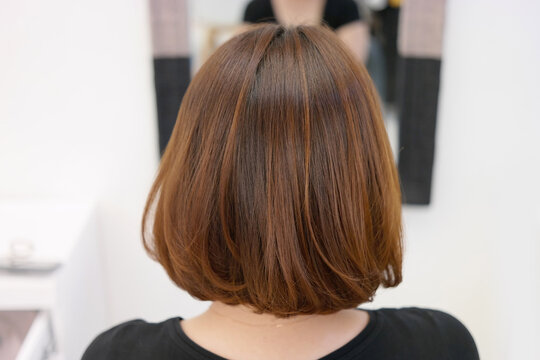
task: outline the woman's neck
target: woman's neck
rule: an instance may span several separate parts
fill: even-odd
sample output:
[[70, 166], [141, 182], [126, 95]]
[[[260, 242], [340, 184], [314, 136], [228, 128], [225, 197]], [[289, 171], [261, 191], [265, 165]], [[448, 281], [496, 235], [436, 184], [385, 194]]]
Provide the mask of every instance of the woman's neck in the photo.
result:
[[221, 317], [223, 319], [247, 326], [251, 326], [260, 327], [260, 326], [277, 327], [290, 326], [294, 324], [298, 324], [304, 322], [308, 322], [312, 323], [323, 319], [328, 320], [328, 315], [299, 315], [286, 318], [279, 318], [274, 315], [266, 313], [264, 314], [257, 314], [250, 307], [243, 305], [229, 305], [216, 301], [211, 304], [208, 310], [209, 313], [215, 316]]
[[245, 359], [256, 358], [261, 360], [281, 358], [319, 358], [343, 346], [362, 331], [368, 323], [370, 317], [366, 312], [355, 309], [342, 310], [332, 314], [324, 315], [299, 315], [282, 319], [270, 314], [256, 314], [249, 307], [242, 305], [229, 305], [219, 302], [213, 302], [207, 311], [194, 318], [181, 321], [181, 326], [186, 335], [196, 343], [210, 351], [226, 358]]

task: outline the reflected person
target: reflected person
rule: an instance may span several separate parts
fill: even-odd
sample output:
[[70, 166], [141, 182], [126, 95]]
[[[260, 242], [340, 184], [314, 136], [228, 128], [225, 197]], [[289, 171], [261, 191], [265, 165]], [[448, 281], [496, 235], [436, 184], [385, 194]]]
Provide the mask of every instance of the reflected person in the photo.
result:
[[337, 35], [349, 48], [359, 61], [363, 63], [367, 61], [369, 46], [369, 28], [367, 22], [362, 19], [357, 5], [354, 0], [252, 0], [246, 6], [243, 19], [247, 23], [270, 22], [276, 22], [286, 26], [303, 25], [317, 25], [322, 23], [333, 29]]

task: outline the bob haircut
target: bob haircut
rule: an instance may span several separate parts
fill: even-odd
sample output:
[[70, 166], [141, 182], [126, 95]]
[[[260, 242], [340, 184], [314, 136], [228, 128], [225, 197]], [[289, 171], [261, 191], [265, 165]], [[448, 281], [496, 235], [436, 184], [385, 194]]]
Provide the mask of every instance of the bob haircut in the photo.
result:
[[333, 32], [326, 28], [308, 26], [288, 27], [266, 24], [255, 26], [225, 43], [210, 57], [193, 79], [182, 101], [176, 124], [148, 198], [142, 224], [143, 242], [148, 253], [163, 266], [172, 281], [195, 298], [249, 306], [257, 313], [270, 313], [278, 317], [306, 314], [330, 314], [372, 300], [378, 286], [393, 287], [401, 283], [402, 251], [401, 197], [397, 173], [374, 87], [364, 67], [357, 62]]

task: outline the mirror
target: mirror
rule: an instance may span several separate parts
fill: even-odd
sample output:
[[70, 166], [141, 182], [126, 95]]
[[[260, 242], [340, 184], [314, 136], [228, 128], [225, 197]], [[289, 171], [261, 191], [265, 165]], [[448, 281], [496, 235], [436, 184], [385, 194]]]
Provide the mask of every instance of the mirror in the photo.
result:
[[250, 23], [273, 22], [291, 25], [324, 23], [336, 32], [357, 60], [366, 66], [379, 93], [386, 126], [399, 169], [404, 203], [418, 205], [430, 205], [431, 194], [442, 48], [445, 0], [409, 0], [405, 2], [398, 0], [234, 0], [225, 1], [213, 0], [186, 0], [164, 1], [152, 1], [152, 18], [154, 41], [154, 62], [160, 135], [160, 147], [163, 152], [175, 122], [178, 106], [191, 77], [216, 48], [241, 31]]

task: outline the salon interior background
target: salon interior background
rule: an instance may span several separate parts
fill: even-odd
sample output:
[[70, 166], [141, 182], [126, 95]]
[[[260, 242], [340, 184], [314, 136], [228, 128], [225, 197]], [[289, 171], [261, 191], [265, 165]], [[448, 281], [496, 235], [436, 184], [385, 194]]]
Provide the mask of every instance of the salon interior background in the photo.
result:
[[[540, 330], [540, 239], [540, 118], [538, 104], [540, 93], [540, 27], [537, 16], [540, 12], [540, 2], [529, 0], [447, 0], [443, 53], [432, 200], [430, 207], [404, 206], [406, 253], [403, 284], [396, 289], [379, 292], [371, 306], [425, 306], [445, 309], [462, 320], [473, 333], [483, 359], [539, 359]], [[159, 266], [147, 258], [140, 243], [139, 226], [144, 201], [159, 159], [148, 1], [142, 0], [49, 1], [15, 0], [0, 3], [0, 199], [37, 199], [46, 198], [83, 199], [96, 202], [99, 223], [108, 325], [138, 316], [155, 321], [178, 314], [189, 317], [203, 310], [207, 304], [195, 301], [170, 283]], [[240, 21], [245, 0], [195, 0], [190, 2], [191, 24], [218, 21], [222, 23]]]

